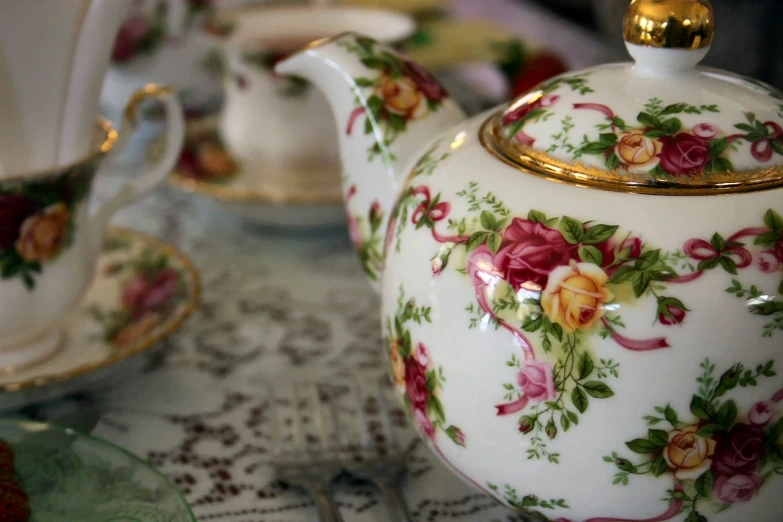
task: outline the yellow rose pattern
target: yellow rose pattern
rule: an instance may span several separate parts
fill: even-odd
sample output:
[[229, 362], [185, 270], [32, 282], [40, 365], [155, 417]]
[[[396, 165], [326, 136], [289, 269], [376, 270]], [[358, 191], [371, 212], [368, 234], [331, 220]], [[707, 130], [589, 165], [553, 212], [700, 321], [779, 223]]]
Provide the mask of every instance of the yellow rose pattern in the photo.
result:
[[357, 106], [351, 114], [346, 129], [347, 136], [354, 134], [357, 121], [364, 115], [364, 135], [374, 135], [372, 121], [377, 122], [381, 126], [383, 134], [368, 150], [369, 160], [376, 158], [400, 136], [411, 122], [423, 119], [437, 111], [449, 96], [445, 89], [432, 74], [402, 55], [381, 49], [374, 40], [366, 37], [358, 37], [338, 42], [346, 51], [357, 56], [368, 71], [368, 76], [353, 78], [357, 89], [367, 89], [367, 107]]
[[30, 291], [35, 289], [37, 280], [47, 264], [54, 263], [65, 252], [72, 242], [75, 231], [74, 219], [77, 208], [89, 193], [93, 176], [97, 166], [97, 159], [65, 170], [32, 180], [0, 180], [0, 280], [18, 280]]
[[752, 501], [766, 484], [783, 474], [783, 419], [780, 415], [783, 398], [783, 388], [769, 396], [759, 396], [747, 412], [742, 412], [731, 395], [740, 388], [753, 389], [762, 381], [777, 377], [772, 359], [749, 368], [738, 362], [717, 376], [715, 363], [707, 358], [700, 365], [701, 373], [697, 379], [698, 391], [692, 395], [688, 413], [679, 412], [670, 404], [656, 407], [653, 413], [644, 417], [647, 427], [646, 436], [625, 442], [627, 449], [637, 456], [631, 460], [615, 452], [602, 458], [618, 469], [612, 482], [616, 485], [628, 485], [633, 476], [648, 475], [673, 482], [665, 500], [667, 507], [655, 520], [665, 521], [687, 513], [686, 522], [708, 522], [710, 514], [730, 509], [733, 505]]
[[541, 295], [541, 306], [548, 317], [554, 322], [558, 324], [567, 332], [591, 328], [603, 316], [603, 306], [613, 300], [613, 295], [606, 287], [609, 277], [599, 266], [589, 263], [577, 263], [572, 261], [570, 265], [558, 267], [550, 273], [547, 285]]
[[[560, 455], [549, 450], [546, 442], [575, 429], [593, 401], [613, 398], [612, 380], [620, 377], [619, 362], [595, 356], [590, 342], [598, 337], [638, 354], [672, 348], [666, 336], [667, 329], [688, 327], [689, 305], [667, 293], [670, 287], [698, 280], [709, 270], [722, 270], [732, 277], [727, 293], [743, 299], [783, 293], [772, 288], [747, 287], [741, 280], [741, 270], [779, 274], [783, 290], [783, 217], [771, 208], [764, 213], [762, 226], [747, 226], [725, 237], [717, 233], [710, 239], [693, 238], [685, 242], [680, 250], [666, 251], [645, 243], [642, 238], [615, 225], [580, 220], [570, 216], [551, 217], [535, 209], [520, 217], [492, 192], [484, 192], [476, 181], [452, 196], [464, 200], [468, 215], [453, 217], [449, 195], [433, 192], [425, 182], [445, 156], [432, 149], [412, 172], [409, 183], [391, 217], [387, 247], [399, 252], [406, 226], [433, 238], [430, 265], [433, 278], [452, 267], [467, 276], [477, 300], [466, 305], [470, 329], [489, 324], [510, 333], [519, 347], [505, 362], [511, 373], [498, 392], [496, 415], [516, 419], [515, 428], [529, 438], [528, 458], [559, 463]], [[710, 458], [712, 444], [686, 425], [672, 435], [672, 444], [665, 457], [682, 478], [701, 470]], [[637, 300], [654, 300], [654, 338], [628, 335], [620, 312]], [[783, 333], [783, 300], [778, 297], [768, 300], [759, 299], [749, 312], [770, 318], [760, 335], [769, 337]], [[646, 145], [630, 141], [638, 146], [635, 158], [643, 159]], [[401, 377], [401, 367], [391, 353], [397, 382]]]

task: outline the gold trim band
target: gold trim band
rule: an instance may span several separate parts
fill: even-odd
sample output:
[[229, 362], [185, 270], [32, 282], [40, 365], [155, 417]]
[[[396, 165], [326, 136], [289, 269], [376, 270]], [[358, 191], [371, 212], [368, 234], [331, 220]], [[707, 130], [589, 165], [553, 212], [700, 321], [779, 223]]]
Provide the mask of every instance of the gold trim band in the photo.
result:
[[278, 196], [262, 190], [241, 190], [234, 187], [223, 185], [218, 185], [186, 177], [176, 170], [169, 175], [169, 184], [174, 187], [186, 193], [195, 193], [221, 201], [230, 202], [260, 202], [274, 204], [306, 205], [310, 206], [321, 205], [343, 205], [343, 199], [341, 194], [332, 194], [328, 195], [299, 193], [282, 196]]
[[706, 196], [766, 190], [783, 186], [783, 168], [770, 168], [752, 172], [753, 178], [749, 180], [746, 173], [741, 180], [737, 180], [738, 172], [710, 174], [708, 178], [691, 178], [685, 177], [674, 180], [641, 178], [629, 173], [622, 173], [600, 169], [577, 163], [567, 163], [528, 147], [510, 145], [506, 139], [499, 135], [494, 123], [500, 120], [499, 116], [502, 112], [491, 115], [482, 125], [479, 132], [479, 139], [483, 147], [491, 154], [505, 163], [522, 171], [552, 181], [587, 188], [595, 188], [617, 192], [672, 196]]

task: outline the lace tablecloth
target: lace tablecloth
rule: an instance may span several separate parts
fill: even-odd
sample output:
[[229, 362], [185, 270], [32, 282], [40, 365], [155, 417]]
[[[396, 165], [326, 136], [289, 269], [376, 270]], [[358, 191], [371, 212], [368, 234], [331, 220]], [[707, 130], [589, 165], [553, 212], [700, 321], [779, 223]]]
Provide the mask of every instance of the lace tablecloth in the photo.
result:
[[[44, 419], [69, 413], [89, 404], [105, 412], [93, 433], [130, 449], [169, 476], [183, 490], [199, 521], [264, 522], [295, 522], [316, 520], [315, 510], [307, 495], [278, 485], [268, 464], [269, 449], [266, 437], [269, 419], [262, 385], [290, 376], [330, 382], [345, 376], [376, 375], [384, 371], [378, 317], [378, 299], [364, 278], [344, 230], [313, 234], [272, 232], [252, 229], [167, 187], [117, 215], [113, 223], [149, 233], [173, 244], [191, 257], [201, 274], [203, 286], [202, 306], [178, 333], [167, 339], [156, 355], [146, 355], [145, 369], [106, 391], [88, 391], [48, 405], [24, 409], [23, 415]], [[494, 501], [470, 489], [442, 467], [423, 444], [413, 452], [405, 493], [419, 521], [464, 520], [488, 522], [516, 519]], [[371, 486], [344, 481], [337, 483], [337, 498], [347, 521], [387, 521], [384, 504]], [[115, 191], [124, 174], [120, 169], [101, 181], [99, 193]]]

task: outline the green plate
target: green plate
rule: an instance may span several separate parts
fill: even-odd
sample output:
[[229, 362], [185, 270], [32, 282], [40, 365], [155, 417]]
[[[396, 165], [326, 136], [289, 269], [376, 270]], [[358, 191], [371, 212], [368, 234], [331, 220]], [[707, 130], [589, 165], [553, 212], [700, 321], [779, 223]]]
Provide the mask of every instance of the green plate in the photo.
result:
[[32, 510], [31, 522], [58, 522], [67, 521], [94, 522], [195, 522], [196, 520], [179, 490], [163, 475], [133, 454], [104, 440], [47, 424], [14, 420], [0, 420], [0, 438], [8, 442], [14, 450], [17, 479], [29, 496]]

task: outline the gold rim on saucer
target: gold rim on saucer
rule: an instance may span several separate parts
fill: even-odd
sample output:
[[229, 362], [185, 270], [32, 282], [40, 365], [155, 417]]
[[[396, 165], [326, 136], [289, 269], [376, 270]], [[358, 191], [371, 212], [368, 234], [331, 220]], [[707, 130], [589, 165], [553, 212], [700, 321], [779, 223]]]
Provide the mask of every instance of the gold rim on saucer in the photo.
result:
[[126, 348], [119, 348], [104, 359], [98, 362], [88, 363], [61, 373], [54, 373], [7, 384], [0, 384], [0, 393], [12, 393], [70, 380], [94, 371], [106, 368], [147, 351], [163, 339], [169, 336], [180, 328], [184, 322], [197, 308], [201, 295], [201, 285], [199, 273], [190, 259], [175, 247], [144, 233], [129, 229], [111, 226], [106, 233], [107, 238], [129, 239], [138, 241], [177, 261], [179, 267], [189, 280], [188, 290], [186, 299], [178, 311], [169, 318], [166, 327], [141, 338], [138, 342], [132, 343]]
[[342, 205], [342, 194], [312, 194], [298, 193], [282, 196], [261, 190], [245, 190], [227, 185], [220, 185], [183, 176], [180, 171], [176, 170], [169, 175], [169, 184], [184, 192], [201, 194], [219, 200], [229, 202], [260, 202], [272, 204], [317, 205]]

